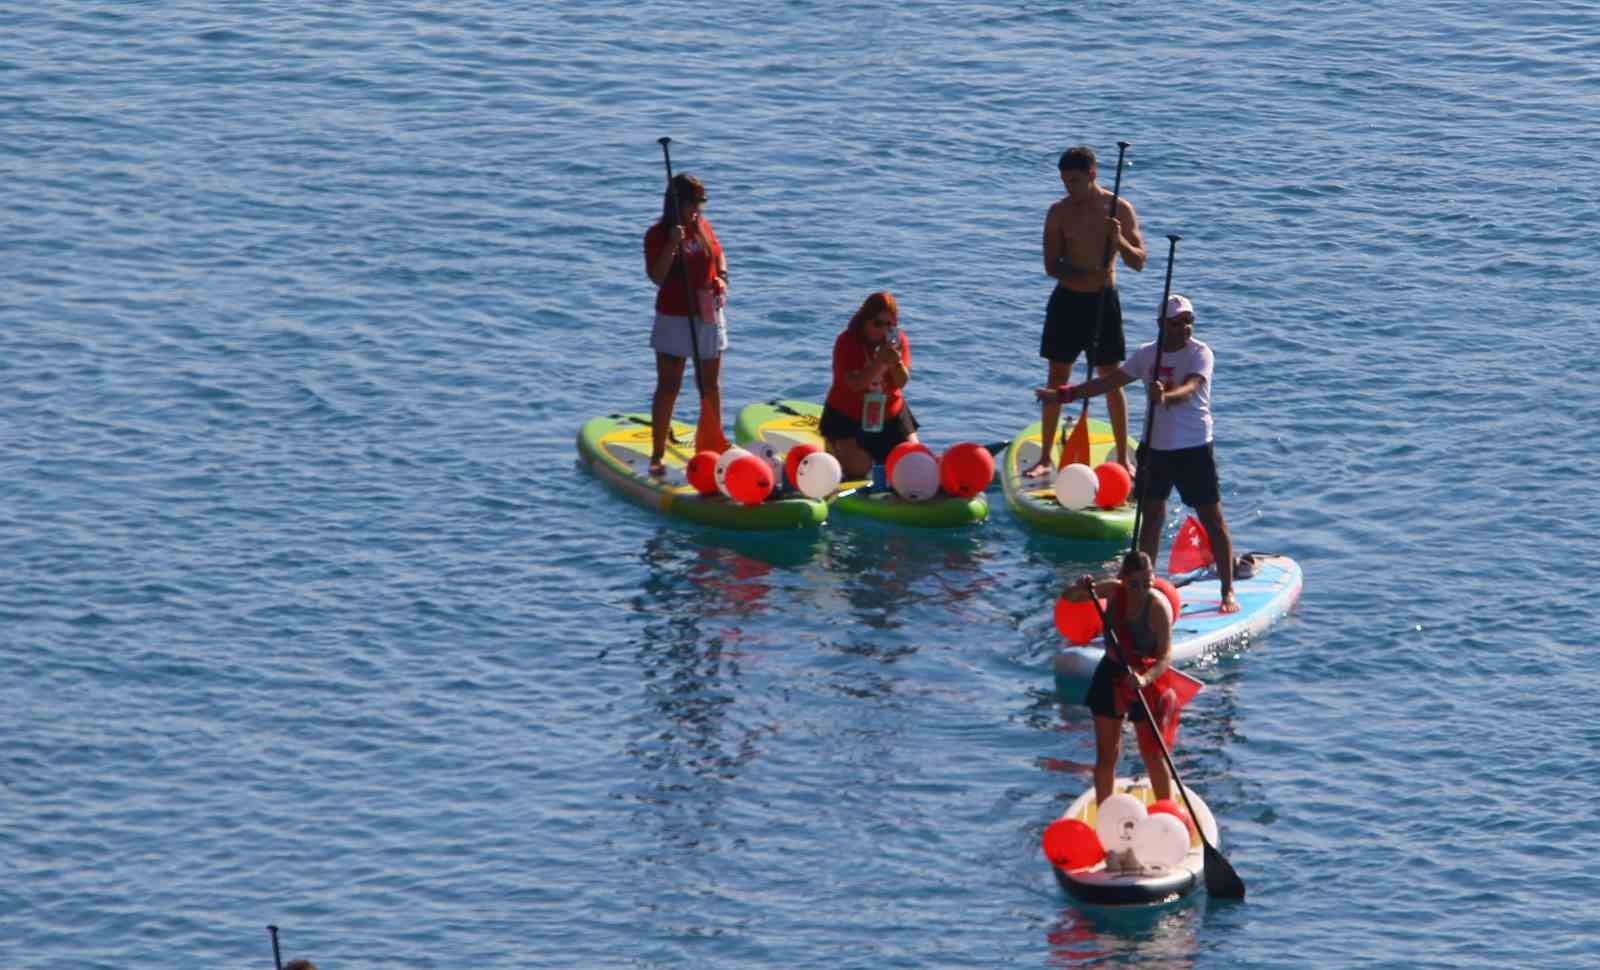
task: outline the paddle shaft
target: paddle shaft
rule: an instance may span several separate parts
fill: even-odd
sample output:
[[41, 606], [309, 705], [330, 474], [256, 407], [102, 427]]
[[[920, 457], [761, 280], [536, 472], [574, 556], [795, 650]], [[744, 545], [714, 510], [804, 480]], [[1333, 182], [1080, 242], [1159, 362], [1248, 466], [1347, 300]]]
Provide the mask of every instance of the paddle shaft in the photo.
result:
[[[1102, 285], [1098, 296], [1094, 327], [1089, 348], [1085, 358], [1086, 370], [1086, 380], [1093, 379], [1094, 373], [1093, 357], [1097, 356], [1100, 334], [1109, 286]], [[1113, 194], [1108, 213], [1109, 217], [1115, 218], [1120, 196], [1120, 184], [1126, 150], [1131, 144], [1127, 142], [1118, 142], [1119, 152], [1115, 174]], [[1113, 242], [1108, 234], [1105, 243], [1101, 265], [1103, 272], [1113, 258]], [[1080, 420], [1087, 420], [1089, 401], [1085, 397]]]
[[[1181, 236], [1176, 234], [1168, 234], [1170, 244], [1163, 295], [1158, 313], [1158, 328], [1155, 359], [1152, 375], [1153, 379], [1158, 379], [1163, 349], [1164, 335], [1163, 322], [1171, 290], [1176, 248]], [[1144, 492], [1149, 475], [1139, 476], [1140, 485], [1135, 494], [1135, 516], [1130, 549], [1130, 554], [1139, 548]], [[1146, 456], [1147, 460], [1153, 446], [1151, 440], [1154, 420], [1155, 406], [1147, 401], [1145, 428], [1141, 441], [1147, 446]]]
[[[691, 338], [691, 355], [695, 358], [693, 367], [696, 387], [700, 397], [704, 397], [703, 381], [698, 363], [698, 326], [694, 295], [690, 285], [686, 255], [681, 241], [679, 251], [675, 258], [686, 299], [686, 312]], [[667, 193], [669, 201], [670, 223], [674, 226], [679, 226], [679, 199], [674, 187], [669, 145], [671, 141], [670, 137], [663, 136], [658, 141], [662, 149], [667, 179]]]
[[[1219, 898], [1243, 899], [1246, 887], [1231, 865], [1207, 837], [1185, 787], [1182, 782], [1159, 726], [1139, 687], [1132, 692], [1145, 715], [1152, 734], [1160, 750], [1174, 785], [1178, 790], [1204, 848], [1205, 880], [1208, 893]], [[1117, 658], [1125, 657], [1117, 642], [1106, 613], [1091, 589], [1089, 598], [1102, 622], [1103, 637], [1110, 655]], [[1131, 677], [1131, 672], [1124, 663], [1124, 669]]]
[[275, 966], [278, 970], [282, 970], [282, 964], [278, 938], [278, 926], [269, 924], [267, 928], [270, 936]]

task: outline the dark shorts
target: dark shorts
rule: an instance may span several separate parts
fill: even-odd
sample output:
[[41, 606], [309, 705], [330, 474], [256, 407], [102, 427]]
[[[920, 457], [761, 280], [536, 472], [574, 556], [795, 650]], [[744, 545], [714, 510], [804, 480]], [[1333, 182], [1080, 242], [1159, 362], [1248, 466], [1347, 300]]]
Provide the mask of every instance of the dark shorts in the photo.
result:
[[1122, 668], [1121, 664], [1105, 656], [1097, 666], [1084, 701], [1094, 715], [1120, 720], [1126, 717], [1136, 723], [1147, 722], [1144, 705], [1132, 701], [1127, 712], [1119, 712], [1116, 708], [1114, 687]]
[[882, 431], [871, 433], [864, 432], [859, 422], [826, 405], [819, 424], [819, 433], [826, 439], [834, 440], [853, 439], [878, 463], [883, 463], [895, 446], [907, 440], [920, 428], [908, 405], [902, 405], [900, 412], [886, 420]]
[[1136, 476], [1134, 494], [1141, 500], [1154, 498], [1166, 501], [1175, 485], [1184, 504], [1194, 509], [1220, 502], [1220, 483], [1214, 459], [1213, 443], [1177, 450], [1154, 450], [1141, 443], [1136, 452]]
[[1106, 291], [1098, 341], [1094, 341], [1094, 330], [1101, 297], [1099, 293], [1081, 293], [1058, 286], [1053, 291], [1048, 302], [1039, 355], [1049, 360], [1067, 363], [1075, 360], [1080, 353], [1090, 353], [1089, 363], [1095, 367], [1120, 363], [1127, 357], [1119, 295], [1115, 286]]

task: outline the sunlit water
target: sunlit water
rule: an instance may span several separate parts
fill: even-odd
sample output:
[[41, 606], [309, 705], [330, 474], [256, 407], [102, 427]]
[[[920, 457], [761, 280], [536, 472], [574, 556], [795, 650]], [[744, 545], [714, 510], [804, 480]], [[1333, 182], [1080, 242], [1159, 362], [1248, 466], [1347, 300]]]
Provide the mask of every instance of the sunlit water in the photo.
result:
[[[1594, 813], [1582, 795], [1599, 773], [1588, 572], [1600, 467], [1592, 454], [1600, 45], [1586, 4], [1254, 5], [880, 4], [356, 4], [326, 8], [193, 3], [16, 5], [0, 14], [3, 201], [0, 504], [0, 701], [9, 713], [0, 798], [0, 950], [15, 967], [269, 966], [267, 923], [281, 925], [284, 953], [339, 967], [1583, 966], [1597, 949]], [[1061, 896], [1037, 848], [1040, 831], [1086, 784], [1093, 739], [1084, 712], [1051, 703], [1052, 595], [1105, 554], [1029, 535], [1003, 506], [982, 527], [939, 535], [836, 520], [809, 536], [744, 537], [678, 525], [622, 501], [578, 468], [572, 439], [590, 415], [646, 407], [653, 376], [639, 238], [660, 204], [662, 134], [674, 138], [674, 165], [703, 177], [734, 276], [724, 398], [821, 397], [832, 337], [867, 291], [893, 289], [917, 352], [910, 395], [930, 443], [1006, 438], [1028, 420], [1044, 298], [1037, 239], [1063, 147], [1132, 142], [1123, 184], [1150, 241], [1151, 267], [1123, 279], [1132, 340], [1152, 331], [1171, 234], [1182, 234], [1173, 273], [1218, 356], [1215, 402], [1226, 508], [1241, 548], [1288, 552], [1307, 570], [1302, 607], [1272, 634], [1196, 671], [1209, 686], [1187, 711], [1178, 769], [1210, 802], [1249, 899], [1132, 914], [1085, 909]]]

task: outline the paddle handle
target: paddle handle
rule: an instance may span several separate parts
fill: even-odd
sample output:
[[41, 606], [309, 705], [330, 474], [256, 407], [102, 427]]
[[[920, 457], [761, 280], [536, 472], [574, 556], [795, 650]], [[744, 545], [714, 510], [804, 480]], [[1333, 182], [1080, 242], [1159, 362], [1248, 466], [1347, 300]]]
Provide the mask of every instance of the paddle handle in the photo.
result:
[[[1163, 294], [1158, 313], [1158, 327], [1155, 358], [1152, 374], [1153, 379], [1159, 376], [1163, 348], [1164, 332], [1162, 324], [1171, 292], [1176, 247], [1182, 236], [1168, 233], [1169, 249]], [[1142, 485], [1135, 492], [1135, 517], [1129, 553], [1138, 550], [1142, 520], [1144, 490]], [[1141, 441], [1151, 448], [1155, 407], [1147, 402], [1145, 428]], [[1142, 483], [1148, 480], [1149, 475], [1141, 475], [1136, 482]]]
[[[1098, 296], [1095, 319], [1089, 350], [1085, 358], [1086, 380], [1092, 380], [1094, 375], [1093, 357], [1097, 356], [1104, 311], [1109, 287], [1102, 285]], [[1120, 185], [1126, 151], [1131, 146], [1129, 142], [1118, 141], [1119, 152], [1115, 174], [1113, 193], [1107, 216], [1115, 218], [1120, 198]], [[1108, 235], [1103, 249], [1102, 270], [1112, 261], [1114, 243]], [[1083, 419], [1087, 419], [1089, 404], [1087, 395], [1084, 399], [1081, 415]]]
[[[687, 264], [687, 257], [680, 243], [680, 250], [676, 258], [685, 295], [687, 317], [691, 339], [691, 356], [695, 358], [693, 367], [697, 392], [703, 399], [704, 389], [699, 363], [698, 328], [694, 294], [691, 290]], [[657, 140], [662, 149], [667, 181], [667, 192], [670, 208], [670, 222], [675, 226], [679, 224], [679, 200], [673, 185], [673, 174], [670, 156], [671, 137], [663, 136]]]
[[267, 928], [269, 932], [276, 970], [282, 970], [282, 964], [278, 936], [279, 928], [275, 925], [268, 924]]

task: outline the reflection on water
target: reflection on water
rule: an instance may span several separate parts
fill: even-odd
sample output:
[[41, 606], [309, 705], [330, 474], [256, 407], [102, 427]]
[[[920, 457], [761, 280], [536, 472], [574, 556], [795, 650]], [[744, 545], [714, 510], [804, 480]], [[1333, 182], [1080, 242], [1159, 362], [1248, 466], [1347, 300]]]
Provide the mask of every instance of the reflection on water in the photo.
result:
[[642, 686], [639, 711], [633, 718], [625, 754], [639, 766], [637, 786], [625, 795], [640, 803], [633, 822], [648, 849], [639, 861], [672, 867], [679, 852], [718, 852], [724, 841], [723, 808], [729, 786], [762, 751], [762, 742], [777, 729], [757, 712], [742, 710], [745, 667], [761, 658], [741, 621], [766, 611], [774, 573], [781, 565], [807, 562], [820, 545], [817, 535], [750, 537], [724, 534], [687, 536], [680, 530], [665, 528], [646, 542], [640, 556], [648, 571], [631, 603], [633, 609], [647, 618], [637, 639], [628, 647], [635, 657]]
[[1084, 906], [1062, 910], [1058, 919], [1046, 932], [1050, 965], [1058, 967], [1101, 966], [1138, 966], [1180, 970], [1193, 965], [1198, 949], [1197, 930], [1203, 921], [1204, 907], [1196, 904], [1205, 896], [1198, 892], [1188, 897], [1165, 905], [1118, 907]]
[[829, 600], [829, 611], [855, 620], [874, 630], [895, 629], [909, 620], [917, 620], [925, 607], [959, 610], [968, 602], [980, 602], [995, 580], [988, 566], [993, 554], [985, 549], [980, 527], [961, 529], [908, 529], [866, 520], [853, 520], [835, 529], [825, 559], [827, 571], [820, 584]]

